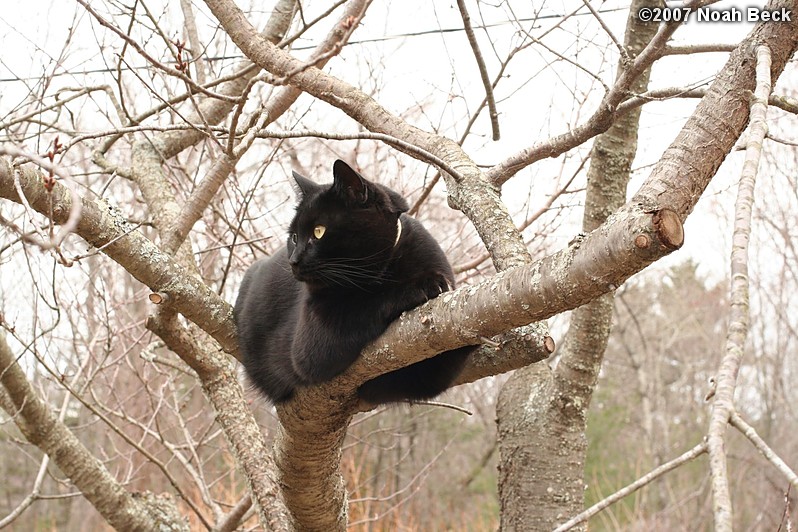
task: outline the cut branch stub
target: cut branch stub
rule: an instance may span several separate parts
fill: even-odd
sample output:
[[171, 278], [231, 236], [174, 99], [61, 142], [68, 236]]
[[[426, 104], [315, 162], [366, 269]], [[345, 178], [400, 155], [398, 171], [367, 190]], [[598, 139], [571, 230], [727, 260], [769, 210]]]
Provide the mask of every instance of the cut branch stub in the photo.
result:
[[554, 353], [556, 346], [554, 339], [550, 336], [546, 336], [544, 339], [543, 345], [546, 350], [549, 354]]
[[677, 213], [670, 209], [665, 208], [653, 213], [652, 222], [662, 244], [674, 250], [678, 249], [683, 245], [684, 239], [684, 231], [682, 222]]
[[160, 305], [164, 303], [169, 303], [169, 294], [162, 292], [153, 292], [148, 295], [149, 301], [156, 305]]

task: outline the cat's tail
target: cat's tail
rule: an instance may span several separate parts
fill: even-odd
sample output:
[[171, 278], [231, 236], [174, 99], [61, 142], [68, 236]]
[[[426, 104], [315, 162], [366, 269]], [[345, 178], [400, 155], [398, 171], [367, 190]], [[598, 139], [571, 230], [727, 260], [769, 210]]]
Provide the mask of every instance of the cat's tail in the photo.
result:
[[438, 395], [450, 387], [463, 368], [469, 354], [475, 350], [477, 346], [467, 346], [448, 351], [398, 370], [384, 374], [361, 385], [358, 389], [359, 398], [374, 405], [407, 401], [414, 401], [430, 399]]

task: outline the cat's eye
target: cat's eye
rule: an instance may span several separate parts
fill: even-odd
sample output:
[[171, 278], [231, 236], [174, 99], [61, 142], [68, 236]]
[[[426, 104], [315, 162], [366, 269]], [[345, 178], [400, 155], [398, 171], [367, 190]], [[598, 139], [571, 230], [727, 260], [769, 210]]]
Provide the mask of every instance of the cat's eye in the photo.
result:
[[326, 227], [322, 225], [318, 225], [316, 226], [315, 226], [313, 234], [316, 239], [321, 239], [325, 233], [326, 231]]
[[296, 245], [297, 241], [297, 237], [296, 233], [292, 233], [290, 236], [290, 241], [291, 239], [292, 244]]

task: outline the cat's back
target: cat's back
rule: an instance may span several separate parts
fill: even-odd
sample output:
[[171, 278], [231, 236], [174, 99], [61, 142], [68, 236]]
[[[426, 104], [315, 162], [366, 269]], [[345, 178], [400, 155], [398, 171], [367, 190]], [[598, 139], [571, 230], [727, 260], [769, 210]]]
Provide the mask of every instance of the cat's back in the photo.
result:
[[423, 277], [431, 275], [442, 275], [449, 282], [450, 286], [454, 287], [454, 275], [448, 259], [439, 244], [421, 222], [410, 216], [403, 214], [401, 217], [402, 233], [398, 246], [399, 262], [398, 266], [403, 270], [400, 276], [406, 278]]

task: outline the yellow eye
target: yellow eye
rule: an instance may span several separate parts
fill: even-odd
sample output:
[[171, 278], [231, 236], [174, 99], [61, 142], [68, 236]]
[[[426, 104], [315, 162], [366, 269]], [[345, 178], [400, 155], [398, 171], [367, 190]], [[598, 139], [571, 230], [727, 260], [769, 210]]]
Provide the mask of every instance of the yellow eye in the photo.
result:
[[321, 239], [325, 233], [326, 229], [326, 227], [322, 225], [317, 225], [314, 229], [314, 237], [317, 239]]

